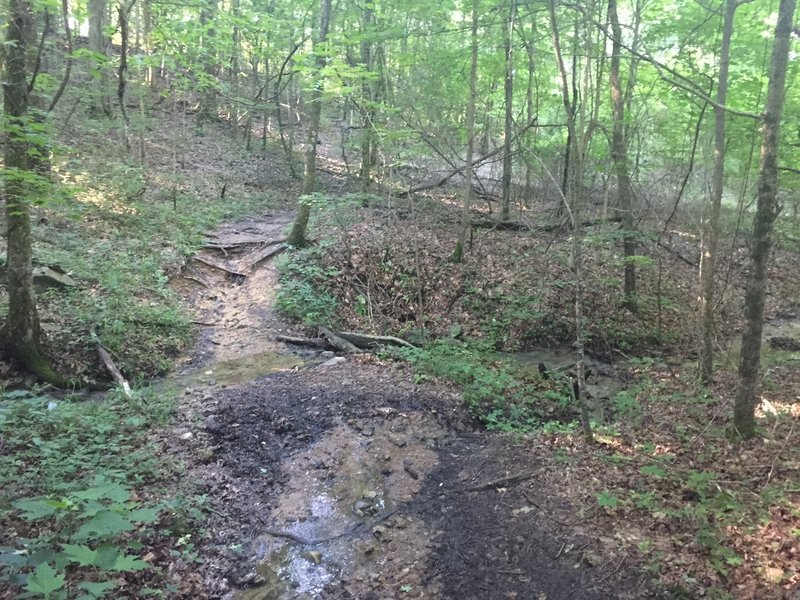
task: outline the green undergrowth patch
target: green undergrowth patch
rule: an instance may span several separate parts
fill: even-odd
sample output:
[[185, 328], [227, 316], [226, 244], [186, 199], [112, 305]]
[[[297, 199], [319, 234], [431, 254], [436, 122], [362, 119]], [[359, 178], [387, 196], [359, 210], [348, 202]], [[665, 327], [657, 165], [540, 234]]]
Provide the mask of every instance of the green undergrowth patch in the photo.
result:
[[38, 206], [34, 238], [34, 254], [37, 264], [53, 265], [69, 274], [77, 283], [75, 287], [47, 290], [39, 295], [40, 314], [47, 337], [46, 344], [60, 374], [79, 382], [90, 382], [97, 377], [99, 368], [94, 349], [98, 341], [107, 347], [118, 366], [131, 379], [150, 376], [167, 370], [176, 354], [185, 349], [192, 339], [192, 330], [180, 298], [167, 284], [203, 242], [203, 233], [228, 220], [264, 209], [271, 201], [262, 194], [211, 195], [213, 186], [194, 188], [182, 185], [189, 180], [188, 175], [161, 176], [155, 168], [148, 169], [112, 160], [105, 162], [86, 154], [74, 161], [67, 150], [65, 158], [53, 166], [59, 181], [57, 199]]
[[324, 250], [324, 246], [313, 246], [305, 249], [295, 249], [279, 258], [276, 264], [280, 274], [280, 287], [276, 296], [275, 306], [279, 312], [308, 326], [319, 325], [331, 325], [335, 323], [338, 304], [329, 287], [339, 274], [336, 268], [319, 266], [319, 258]]
[[[123, 586], [143, 589], [161, 577], [145, 558], [157, 540], [171, 535], [167, 524], [172, 506], [158, 499], [158, 483], [178, 467], [164, 456], [151, 431], [164, 425], [172, 414], [172, 401], [165, 396], [146, 396], [137, 391], [132, 398], [110, 393], [103, 402], [74, 399], [57, 400], [42, 394], [10, 391], [0, 396], [0, 435], [5, 449], [0, 455], [0, 529], [4, 533], [0, 548], [0, 589], [12, 590], [19, 598], [118, 597], [114, 591]], [[146, 489], [148, 496], [139, 496]]]
[[553, 423], [567, 425], [575, 419], [578, 414], [571, 391], [571, 383], [568, 377], [543, 378], [535, 367], [518, 365], [498, 355], [491, 344], [476, 342], [465, 343], [457, 340], [447, 340], [433, 343], [421, 349], [401, 349], [399, 354], [414, 367], [416, 381], [423, 381], [433, 376], [443, 378], [456, 384], [462, 388], [465, 402], [471, 414], [490, 430], [510, 432], [527, 432], [539, 429]]

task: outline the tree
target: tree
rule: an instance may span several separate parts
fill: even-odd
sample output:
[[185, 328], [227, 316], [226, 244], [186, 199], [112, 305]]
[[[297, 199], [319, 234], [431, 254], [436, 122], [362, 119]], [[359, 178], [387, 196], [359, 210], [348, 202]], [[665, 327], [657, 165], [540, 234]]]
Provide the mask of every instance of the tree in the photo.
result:
[[514, 86], [514, 51], [513, 36], [516, 18], [517, 0], [510, 0], [510, 9], [504, 39], [505, 61], [504, 94], [504, 138], [502, 184], [502, 204], [501, 221], [508, 221], [510, 217], [511, 189], [513, 166], [513, 108]]
[[560, 35], [555, 7], [555, 0], [548, 0], [548, 5], [556, 63], [560, 79], [561, 96], [567, 120], [568, 136], [571, 145], [569, 149], [572, 162], [567, 182], [568, 194], [562, 198], [564, 208], [568, 212], [572, 228], [572, 266], [574, 277], [575, 299], [574, 303], [576, 363], [576, 399], [580, 409], [584, 434], [590, 442], [593, 437], [586, 401], [585, 378], [585, 335], [583, 319], [583, 270], [581, 218], [583, 187], [583, 150], [579, 144], [578, 128], [576, 120], [576, 112], [570, 94], [570, 87], [561, 49]]
[[[611, 153], [617, 181], [617, 207], [622, 219], [624, 261], [624, 292], [625, 304], [632, 310], [636, 310], [636, 274], [634, 258], [636, 250], [633, 219], [632, 194], [627, 150], [628, 142], [625, 132], [625, 112], [626, 98], [620, 81], [621, 31], [616, 0], [608, 0], [608, 16], [612, 31], [612, 52], [609, 73], [610, 88], [611, 92], [613, 125], [611, 145]], [[627, 89], [629, 95], [631, 88], [630, 84]]]
[[752, 245], [748, 283], [745, 298], [745, 325], [742, 339], [739, 372], [739, 384], [734, 407], [734, 425], [740, 437], [747, 439], [755, 436], [755, 416], [756, 394], [760, 364], [764, 309], [768, 272], [768, 261], [771, 249], [774, 223], [779, 211], [777, 200], [779, 139], [781, 119], [784, 104], [786, 78], [796, 0], [781, 0], [779, 9], [771, 62], [768, 88], [763, 118], [760, 172], [758, 186], [757, 207], [753, 222]]
[[4, 92], [5, 127], [7, 134], [4, 157], [5, 163], [4, 183], [7, 229], [7, 273], [9, 304], [8, 318], [4, 332], [5, 346], [24, 368], [51, 383], [57, 384], [61, 381], [41, 351], [39, 322], [33, 285], [32, 246], [29, 202], [41, 181], [35, 168], [39, 161], [37, 144], [32, 143], [29, 128], [28, 101], [29, 91], [27, 54], [34, 25], [34, 13], [28, 0], [9, 0], [9, 23], [7, 27]]
[[455, 249], [452, 258], [453, 262], [461, 262], [467, 232], [470, 226], [470, 211], [473, 192], [472, 188], [473, 182], [472, 177], [475, 143], [475, 115], [477, 92], [478, 40], [478, 22], [479, 0], [472, 0], [471, 51], [469, 84], [470, 88], [466, 116], [467, 150], [464, 172], [464, 196], [461, 225]]
[[306, 141], [304, 175], [299, 210], [288, 239], [289, 246], [302, 247], [307, 246], [306, 233], [311, 208], [308, 196], [315, 192], [317, 187], [316, 176], [316, 166], [317, 146], [321, 119], [323, 87], [324, 83], [323, 72], [325, 65], [325, 58], [321, 50], [327, 38], [331, 14], [331, 0], [321, 0], [321, 10], [317, 40], [314, 43], [316, 68], [315, 81], [311, 92], [308, 136]]
[[712, 180], [711, 199], [708, 218], [704, 222], [700, 268], [700, 288], [701, 338], [699, 358], [699, 368], [700, 380], [707, 384], [711, 382], [713, 376], [714, 292], [716, 258], [719, 242], [719, 224], [724, 181], [726, 139], [726, 116], [725, 105], [727, 101], [731, 38], [733, 29], [734, 16], [739, 0], [726, 0], [723, 18], [723, 25], [719, 71], [717, 82], [716, 105], [714, 109], [715, 122], [714, 135], [714, 162]]
[[92, 59], [97, 72], [99, 92], [92, 94], [89, 112], [91, 116], [96, 117], [102, 114], [108, 117], [112, 116], [108, 91], [108, 78], [106, 70], [107, 64], [107, 54], [109, 42], [106, 32], [107, 22], [107, 0], [88, 0], [89, 26], [88, 34], [89, 48], [94, 55]]

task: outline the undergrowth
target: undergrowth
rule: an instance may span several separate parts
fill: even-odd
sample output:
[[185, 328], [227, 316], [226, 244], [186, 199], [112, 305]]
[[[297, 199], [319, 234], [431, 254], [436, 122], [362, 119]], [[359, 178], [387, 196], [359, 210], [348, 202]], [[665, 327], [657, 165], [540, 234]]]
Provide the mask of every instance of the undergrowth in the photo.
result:
[[417, 381], [422, 381], [431, 376], [444, 378], [460, 386], [463, 390], [464, 400], [471, 414], [490, 430], [522, 432], [532, 431], [554, 422], [567, 425], [576, 418], [577, 412], [571, 389], [571, 381], [565, 376], [545, 378], [532, 366], [517, 365], [497, 353], [492, 345], [478, 342], [468, 343], [452, 340], [433, 343], [422, 349], [401, 349], [399, 354], [414, 367]]
[[[179, 171], [165, 176], [160, 165], [145, 168], [99, 153], [100, 149], [81, 143], [73, 147], [59, 147], [53, 165], [55, 183], [51, 199], [35, 208], [34, 254], [37, 264], [53, 265], [69, 274], [77, 283], [75, 287], [50, 289], [39, 294], [38, 301], [48, 351], [62, 375], [77, 382], [90, 382], [97, 378], [99, 366], [94, 349], [98, 341], [107, 347], [120, 369], [131, 379], [165, 372], [176, 355], [190, 344], [193, 332], [181, 300], [168, 284], [203, 242], [203, 234], [221, 222], [263, 209], [272, 202], [268, 195], [233, 191], [224, 199], [202, 178], [191, 179]], [[0, 305], [0, 315], [5, 315], [8, 309]]]
[[171, 534], [161, 529], [171, 505], [142, 498], [137, 494], [149, 487], [149, 499], [155, 492], [154, 486], [177, 467], [165, 459], [151, 435], [152, 429], [164, 426], [172, 414], [172, 402], [166, 395], [146, 397], [137, 391], [131, 399], [114, 393], [101, 402], [68, 398], [62, 401], [36, 393], [10, 392], [0, 395], [0, 436], [5, 450], [0, 456], [0, 528], [4, 533], [0, 553], [0, 588], [16, 590], [19, 598], [102, 598], [135, 578], [140, 589], [160, 577], [149, 562], [142, 560], [151, 540]]
[[338, 303], [327, 287], [331, 279], [336, 278], [339, 274], [335, 268], [319, 266], [318, 260], [323, 250], [319, 245], [304, 249], [297, 249], [279, 258], [276, 262], [280, 275], [280, 287], [276, 296], [275, 307], [279, 312], [308, 326], [321, 325], [332, 325], [336, 320]]

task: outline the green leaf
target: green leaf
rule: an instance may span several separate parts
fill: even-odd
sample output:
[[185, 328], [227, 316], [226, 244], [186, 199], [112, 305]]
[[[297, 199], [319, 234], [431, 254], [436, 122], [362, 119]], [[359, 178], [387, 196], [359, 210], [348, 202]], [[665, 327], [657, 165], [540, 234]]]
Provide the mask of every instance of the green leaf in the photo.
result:
[[62, 544], [63, 555], [72, 562], [75, 562], [82, 566], [88, 566], [95, 565], [97, 558], [97, 551], [90, 548], [84, 545]]
[[114, 581], [105, 581], [101, 582], [82, 582], [79, 587], [87, 592], [86, 598], [102, 598], [110, 590], [114, 589], [119, 585]]
[[641, 468], [640, 471], [643, 474], [650, 475], [658, 478], [662, 478], [666, 476], [666, 471], [659, 466], [655, 465], [648, 465]]
[[116, 571], [122, 571], [127, 572], [144, 570], [150, 568], [150, 564], [131, 555], [122, 555], [118, 557], [111, 570]]
[[11, 503], [14, 508], [22, 511], [21, 517], [26, 520], [36, 520], [51, 516], [56, 513], [61, 503], [50, 500], [34, 499], [25, 499]]
[[615, 496], [607, 491], [604, 491], [597, 495], [597, 502], [601, 507], [616, 508], [619, 503], [619, 499]]
[[52, 593], [62, 588], [65, 584], [65, 580], [64, 576], [60, 574], [47, 563], [42, 563], [36, 569], [28, 578], [26, 587], [27, 591], [42, 594], [47, 597]]
[[99, 512], [80, 528], [76, 535], [76, 539], [89, 539], [93, 537], [106, 537], [129, 531], [134, 528], [131, 522], [117, 513], [109, 510]]
[[117, 483], [105, 483], [107, 484], [95, 486], [80, 492], [76, 492], [72, 494], [75, 498], [86, 500], [93, 500], [108, 499], [114, 502], [124, 502], [130, 498], [130, 492]]
[[131, 510], [127, 515], [130, 520], [135, 523], [151, 523], [158, 520], [158, 511], [154, 509], [145, 508], [139, 509]]

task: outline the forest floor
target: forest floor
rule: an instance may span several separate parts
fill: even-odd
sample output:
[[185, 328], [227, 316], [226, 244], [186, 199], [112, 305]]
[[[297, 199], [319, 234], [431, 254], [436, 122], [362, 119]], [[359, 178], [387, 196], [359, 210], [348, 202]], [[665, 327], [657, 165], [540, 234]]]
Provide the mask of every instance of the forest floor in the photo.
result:
[[[13, 499], [41, 495], [59, 498], [96, 474], [95, 462], [134, 488], [134, 499], [160, 507], [158, 524], [137, 530], [138, 556], [158, 570], [116, 574], [117, 597], [398, 599], [419, 597], [488, 599], [667, 598], [797, 599], [800, 580], [799, 402], [800, 368], [796, 347], [800, 314], [796, 253], [779, 246], [773, 262], [767, 337], [783, 340], [767, 347], [758, 438], [741, 444], [730, 433], [730, 408], [735, 386], [735, 351], [729, 351], [712, 389], [698, 388], [692, 373], [693, 323], [686, 316], [694, 294], [696, 239], [674, 228], [640, 268], [641, 308], [633, 317], [615, 300], [620, 262], [603, 228], [588, 228], [587, 302], [595, 378], [590, 381], [597, 427], [594, 444], [586, 442], [574, 423], [576, 411], [557, 382], [543, 383], [535, 366], [542, 361], [555, 371], [569, 360], [571, 297], [567, 231], [548, 229], [553, 207], [531, 207], [514, 216], [528, 225], [522, 232], [476, 227], [463, 266], [449, 262], [459, 211], [451, 188], [423, 198], [393, 200], [383, 193], [354, 195], [331, 150], [319, 175], [334, 202], [312, 224], [313, 248], [259, 260], [284, 237], [298, 191], [279, 152], [244, 153], [221, 124], [197, 136], [178, 122], [163, 128], [139, 180], [121, 166], [108, 173], [86, 167], [103, 185], [127, 183], [112, 206], [100, 209], [81, 196], [78, 217], [59, 207], [42, 209], [35, 226], [38, 254], [67, 268], [82, 285], [78, 293], [46, 293], [41, 304], [51, 354], [61, 370], [73, 369], [90, 381], [101, 375], [94, 352], [94, 334], [110, 346], [123, 371], [152, 375], [178, 354], [178, 367], [134, 401], [116, 396], [67, 399], [48, 390], [27, 404], [0, 394], [0, 489], [0, 599], [18, 597], [2, 571], [11, 550], [38, 538], [49, 544], [70, 521], [33, 522], [11, 509]], [[290, 311], [300, 320], [317, 308], [338, 326], [432, 342], [425, 354], [336, 356], [284, 345], [275, 336], [316, 333], [276, 313], [277, 291], [289, 272], [305, 284]], [[727, 245], [721, 269], [726, 275], [717, 327], [721, 344], [736, 337], [747, 246]], [[168, 132], [183, 132], [188, 151], [177, 168]], [[203, 248], [203, 231], [208, 242], [254, 240], [223, 250]], [[24, 383], [9, 363], [0, 363], [5, 381]], [[198, 331], [193, 349], [188, 341], [191, 321]], [[218, 227], [221, 215], [236, 215]]]
[[[635, 560], [596, 534], [593, 514], [603, 509], [579, 501], [585, 491], [574, 488], [544, 441], [482, 432], [466, 413], [458, 393], [443, 384], [414, 383], [409, 366], [368, 356], [332, 358], [334, 353], [296, 352], [272, 340], [279, 334], [292, 334], [292, 327], [281, 321], [272, 308], [278, 275], [272, 261], [248, 270], [248, 255], [226, 258], [225, 268], [248, 274], [241, 278], [204, 263], [221, 259], [217, 253], [194, 262], [174, 284], [196, 312], [195, 319], [206, 324], [197, 350], [181, 368], [199, 375], [176, 375], [185, 388], [180, 411], [186, 423], [176, 425], [175, 438], [189, 465], [186, 477], [206, 496], [211, 507], [203, 580], [185, 594], [223, 595], [233, 585], [248, 587], [233, 598], [610, 598], [656, 598]], [[227, 239], [235, 232], [259, 232], [266, 240], [277, 236], [291, 220], [291, 214], [275, 212], [225, 227], [218, 233]], [[229, 553], [232, 546], [243, 547], [243, 558]], [[250, 379], [273, 370], [275, 375]]]

